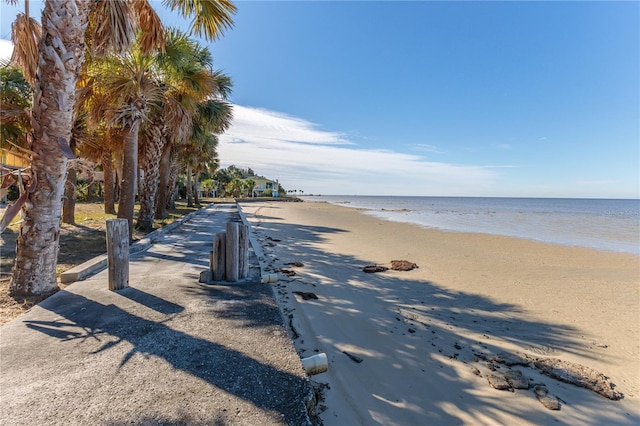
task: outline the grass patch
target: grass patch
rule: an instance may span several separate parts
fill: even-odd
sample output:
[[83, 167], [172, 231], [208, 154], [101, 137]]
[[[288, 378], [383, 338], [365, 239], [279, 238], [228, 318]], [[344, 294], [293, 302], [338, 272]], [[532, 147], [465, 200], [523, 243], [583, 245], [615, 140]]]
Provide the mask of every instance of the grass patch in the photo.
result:
[[[56, 271], [57, 275], [106, 252], [106, 220], [116, 218], [115, 214], [105, 214], [103, 203], [77, 203], [75, 213], [76, 225], [62, 224], [60, 234], [60, 247]], [[8, 287], [15, 257], [16, 242], [20, 226], [17, 219], [0, 235], [0, 325], [4, 324], [32, 307], [47, 297], [12, 298], [9, 294]], [[154, 220], [154, 230], [172, 223], [214, 201], [214, 199], [201, 199], [201, 205], [188, 208], [186, 201], [176, 201], [176, 209], [169, 209], [167, 218]], [[133, 236], [134, 241], [143, 238], [145, 233], [134, 229]], [[136, 214], [140, 207], [136, 206]], [[59, 283], [60, 288], [65, 287]]]

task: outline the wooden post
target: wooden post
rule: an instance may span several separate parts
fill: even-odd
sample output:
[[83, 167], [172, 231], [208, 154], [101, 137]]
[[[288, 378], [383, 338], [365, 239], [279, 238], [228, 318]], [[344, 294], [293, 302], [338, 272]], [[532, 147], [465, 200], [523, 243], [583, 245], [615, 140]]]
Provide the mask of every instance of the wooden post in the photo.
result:
[[214, 235], [213, 244], [213, 262], [211, 266], [212, 268], [212, 279], [215, 281], [221, 281], [225, 280], [226, 274], [225, 275], [226, 263], [225, 257], [226, 249], [226, 232], [221, 232]]
[[249, 258], [248, 260], [249, 252], [248, 254], [249, 246], [249, 226], [240, 223], [239, 228], [239, 275], [240, 279], [247, 278], [249, 275]]
[[239, 275], [239, 223], [235, 222], [230, 222], [226, 224], [226, 281], [231, 282], [238, 281]]
[[106, 221], [106, 237], [108, 269], [108, 286], [109, 290], [117, 290], [125, 288], [129, 286], [129, 230], [127, 219], [111, 219]]

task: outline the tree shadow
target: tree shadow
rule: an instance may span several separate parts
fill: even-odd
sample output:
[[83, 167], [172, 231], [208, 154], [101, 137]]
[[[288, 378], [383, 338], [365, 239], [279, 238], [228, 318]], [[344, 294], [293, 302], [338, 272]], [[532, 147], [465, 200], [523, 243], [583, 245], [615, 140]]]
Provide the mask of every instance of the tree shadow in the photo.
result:
[[[579, 328], [538, 320], [519, 305], [498, 302], [479, 294], [452, 291], [434, 282], [415, 279], [408, 273], [390, 271], [378, 274], [363, 273], [362, 267], [374, 262], [319, 248], [330, 233], [345, 233], [342, 229], [270, 221], [259, 212], [251, 218], [252, 228], [264, 251], [264, 264], [268, 271], [276, 271], [288, 262], [301, 261], [305, 267], [295, 268], [298, 274], [288, 278], [282, 275], [274, 290], [292, 320], [290, 325], [304, 327], [310, 324], [335, 324], [334, 329], [319, 336], [319, 348], [304, 340], [315, 341], [318, 336], [300, 336], [296, 345], [302, 353], [310, 350], [327, 352], [332, 362], [345, 368], [346, 350], [361, 359], [368, 367], [362, 374], [377, 376], [376, 369], [393, 370], [407, 378], [402, 387], [417, 389], [403, 401], [389, 400], [385, 410], [376, 412], [387, 394], [391, 399], [396, 391], [384, 383], [383, 375], [378, 386], [364, 389], [370, 396], [358, 410], [368, 423], [393, 422], [395, 413], [411, 411], [420, 420], [435, 424], [458, 424], [462, 422], [491, 420], [491, 412], [506, 412], [523, 419], [544, 417], [548, 422], [559, 422], [562, 418], [538, 404], [539, 409], [511, 406], [502, 399], [498, 390], [495, 399], [474, 394], [465, 374], [478, 362], [478, 357], [489, 357], [499, 354], [515, 356], [523, 352], [541, 356], [550, 356], [562, 352], [588, 359], [591, 355]], [[635, 424], [640, 419], [627, 413], [627, 417], [603, 409], [609, 404], [617, 404], [584, 389], [565, 385], [568, 394], [581, 403], [580, 412], [574, 415], [586, 424]], [[452, 390], [429, 390], [430, 400], [425, 400], [418, 391], [435, 374], [450, 384]], [[349, 386], [369, 386], [370, 382], [361, 380], [348, 369], [341, 380], [349, 381]], [[301, 300], [291, 293], [295, 290], [313, 291], [319, 300]], [[533, 381], [552, 381], [533, 372], [526, 371]]]
[[[136, 353], [148, 357], [157, 357], [167, 362], [174, 368], [188, 373], [224, 391], [250, 402], [261, 409], [282, 414], [289, 424], [305, 424], [305, 414], [299, 410], [300, 397], [309, 393], [309, 382], [304, 378], [279, 369], [226, 346], [176, 329], [169, 325], [178, 317], [174, 316], [163, 321], [153, 321], [134, 314], [113, 304], [104, 304], [80, 295], [61, 290], [56, 297], [47, 299], [39, 306], [61, 316], [64, 321], [24, 321], [27, 327], [63, 341], [95, 339], [101, 342], [101, 346], [89, 355], [95, 355], [105, 352], [124, 342], [132, 347], [119, 363], [121, 369]], [[275, 306], [263, 303], [235, 304], [236, 309], [250, 309], [253, 314], [262, 317], [260, 324], [278, 326], [282, 325]], [[176, 305], [165, 301], [165, 306], [170, 306], [173, 312]], [[286, 394], [291, 398], [282, 398]]]
[[[311, 392], [310, 384], [299, 365], [289, 360], [290, 352], [280, 312], [269, 288], [256, 282], [247, 285], [219, 288], [199, 288], [197, 271], [207, 262], [213, 233], [224, 228], [226, 219], [231, 215], [214, 213], [212, 220], [200, 218], [183, 224], [148, 251], [131, 256], [131, 268], [144, 274], [132, 274], [134, 286], [116, 292], [98, 291], [89, 281], [73, 291], [63, 290], [40, 304], [41, 308], [54, 313], [58, 318], [51, 320], [24, 320], [25, 327], [64, 342], [58, 350], [69, 354], [66, 361], [76, 368], [98, 362], [100, 368], [113, 375], [107, 382], [112, 386], [127, 386], [131, 369], [142, 369], [143, 373], [154, 374], [154, 358], [168, 363], [171, 367], [220, 390], [219, 394], [240, 399], [262, 410], [265, 415], [288, 424], [306, 424], [308, 420], [303, 401]], [[184, 424], [228, 424], [236, 421], [235, 413], [195, 412], [187, 407]], [[120, 424], [118, 419], [129, 416], [125, 422], [153, 420], [153, 424], [163, 423], [153, 416], [163, 411], [156, 407], [136, 413], [137, 418], [128, 413], [119, 413], [112, 424]], [[26, 362], [41, 362], [47, 349], [43, 347]], [[155, 387], [170, 387], [172, 378], [158, 378]], [[180, 388], [175, 391], [204, 398], [205, 408], [207, 395]], [[237, 346], [241, 339], [252, 341], [252, 345]], [[153, 389], [144, 389], [139, 392], [155, 395]], [[231, 308], [235, 315], [219, 316]], [[54, 362], [51, 377], [59, 375]], [[120, 389], [110, 389], [109, 393], [120, 394]], [[150, 259], [165, 260], [158, 263], [144, 261]], [[52, 391], [41, 398], [54, 398]], [[259, 347], [259, 341], [274, 346]], [[234, 334], [235, 327], [243, 327], [242, 331]], [[93, 279], [104, 284], [104, 279], [97, 277]], [[180, 271], [178, 275], [168, 276], [170, 272]], [[281, 354], [283, 363], [274, 358]], [[224, 408], [226, 402], [217, 400]]]
[[184, 307], [161, 298], [133, 287], [127, 287], [117, 291], [118, 294], [156, 311], [165, 315], [177, 314], [184, 311]]

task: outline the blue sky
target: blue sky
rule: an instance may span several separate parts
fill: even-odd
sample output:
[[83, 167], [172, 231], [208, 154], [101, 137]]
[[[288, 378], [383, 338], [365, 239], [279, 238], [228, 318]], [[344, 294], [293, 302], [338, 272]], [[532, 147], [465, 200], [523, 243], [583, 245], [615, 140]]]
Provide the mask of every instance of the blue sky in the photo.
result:
[[[222, 137], [219, 149], [221, 164], [252, 168], [258, 173], [279, 180], [285, 188], [324, 194], [581, 197], [640, 198], [640, 3], [634, 2], [251, 2], [239, 1], [234, 28], [210, 46], [217, 66], [234, 80], [235, 121], [231, 129]], [[165, 24], [186, 28], [185, 23], [153, 1]], [[9, 39], [8, 7], [4, 2], [0, 38]]]

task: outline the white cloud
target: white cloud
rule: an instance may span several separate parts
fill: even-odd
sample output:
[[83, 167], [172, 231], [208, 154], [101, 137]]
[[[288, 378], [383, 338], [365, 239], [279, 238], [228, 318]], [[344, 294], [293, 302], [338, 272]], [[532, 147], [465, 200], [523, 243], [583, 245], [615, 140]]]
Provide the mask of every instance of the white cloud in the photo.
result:
[[252, 108], [236, 105], [234, 109], [234, 137], [239, 140], [250, 139], [254, 142], [267, 142], [271, 140], [277, 140], [301, 143], [334, 145], [349, 144], [343, 134], [318, 130], [316, 125], [301, 119], [277, 112], [258, 108]]
[[219, 153], [223, 167], [233, 164], [239, 167], [250, 167], [257, 173], [278, 180], [287, 189], [301, 189], [308, 193], [322, 194], [437, 195], [476, 195], [486, 193], [494, 184], [498, 176], [494, 168], [425, 161], [420, 156], [388, 150], [360, 148], [349, 141], [344, 134], [319, 130], [317, 125], [299, 118], [272, 111], [236, 105], [234, 109], [234, 118], [232, 126], [220, 139]]
[[11, 41], [0, 39], [0, 60], [6, 60], [10, 59], [11, 56], [13, 51], [13, 45]]

